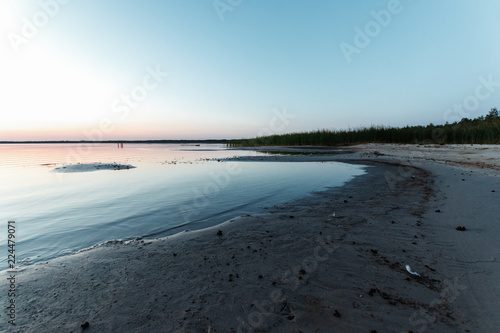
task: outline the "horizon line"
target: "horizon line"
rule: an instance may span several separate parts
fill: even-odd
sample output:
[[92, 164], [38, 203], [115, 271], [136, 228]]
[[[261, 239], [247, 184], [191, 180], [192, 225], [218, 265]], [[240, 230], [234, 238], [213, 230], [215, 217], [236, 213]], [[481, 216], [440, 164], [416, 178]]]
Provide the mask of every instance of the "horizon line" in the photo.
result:
[[119, 143], [117, 144], [124, 143], [225, 143], [234, 139], [198, 139], [200, 140], [192, 139], [161, 139], [159, 140], [30, 140], [18, 141], [20, 140], [12, 141], [10, 140], [0, 141], [0, 144], [8, 144], [31, 143], [42, 143], [46, 144], [51, 143], [114, 143], [112, 144]]

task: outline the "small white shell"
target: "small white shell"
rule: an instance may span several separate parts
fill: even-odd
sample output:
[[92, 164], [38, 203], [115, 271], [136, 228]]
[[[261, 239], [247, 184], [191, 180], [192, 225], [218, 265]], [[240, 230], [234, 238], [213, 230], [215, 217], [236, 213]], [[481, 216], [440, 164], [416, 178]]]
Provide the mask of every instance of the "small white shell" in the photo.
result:
[[406, 270], [411, 274], [416, 276], [420, 276], [421, 275], [417, 273], [412, 271], [410, 266], [408, 265], [406, 265]]

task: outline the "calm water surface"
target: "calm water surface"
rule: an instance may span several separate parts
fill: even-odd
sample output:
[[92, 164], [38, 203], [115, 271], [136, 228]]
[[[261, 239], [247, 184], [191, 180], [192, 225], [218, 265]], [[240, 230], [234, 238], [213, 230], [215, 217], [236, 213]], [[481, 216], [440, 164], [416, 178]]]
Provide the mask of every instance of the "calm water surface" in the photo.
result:
[[[364, 167], [333, 162], [325, 163], [314, 163], [258, 162], [258, 157], [263, 153], [225, 149], [223, 145], [208, 145], [194, 146], [163, 144], [125, 144], [122, 149], [115, 144], [34, 144], [30, 145], [0, 145], [0, 223], [4, 225], [0, 238], [0, 248], [7, 250], [7, 220], [16, 221], [16, 258], [24, 265], [64, 255], [110, 240], [166, 236], [187, 229], [192, 230], [216, 224], [240, 215], [262, 212], [264, 207], [290, 201], [329, 187], [340, 186], [354, 177], [364, 173]], [[137, 168], [126, 170], [101, 170], [92, 172], [60, 173], [52, 171], [57, 167], [70, 164], [95, 162], [131, 164]], [[254, 162], [237, 162], [217, 161], [232, 156], [254, 156]], [[0, 257], [0, 270], [7, 269], [7, 255]]]

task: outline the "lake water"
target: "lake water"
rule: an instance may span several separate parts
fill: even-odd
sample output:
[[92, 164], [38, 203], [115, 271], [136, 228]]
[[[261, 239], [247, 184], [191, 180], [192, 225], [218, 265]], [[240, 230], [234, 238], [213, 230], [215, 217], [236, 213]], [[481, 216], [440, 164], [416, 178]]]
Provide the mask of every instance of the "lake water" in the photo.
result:
[[[262, 153], [227, 149], [222, 145], [207, 145], [195, 146], [164, 144], [125, 144], [123, 149], [116, 144], [14, 144], [0, 146], [0, 223], [4, 232], [0, 233], [0, 247], [7, 254], [7, 221], [16, 221], [16, 259], [21, 262], [21, 266], [71, 253], [110, 240], [119, 239], [124, 240], [139, 237], [162, 237], [187, 229], [191, 230], [211, 226], [241, 215], [263, 212], [264, 208], [303, 197], [314, 191], [342, 185], [354, 177], [365, 173], [363, 166], [331, 162], [319, 163], [257, 162]], [[96, 162], [129, 164], [137, 167], [126, 170], [102, 170], [90, 172], [62, 173], [54, 172], [55, 168], [71, 164]], [[254, 162], [234, 162], [222, 160], [233, 156], [253, 156]], [[7, 255], [0, 256], [0, 270], [7, 270]]]

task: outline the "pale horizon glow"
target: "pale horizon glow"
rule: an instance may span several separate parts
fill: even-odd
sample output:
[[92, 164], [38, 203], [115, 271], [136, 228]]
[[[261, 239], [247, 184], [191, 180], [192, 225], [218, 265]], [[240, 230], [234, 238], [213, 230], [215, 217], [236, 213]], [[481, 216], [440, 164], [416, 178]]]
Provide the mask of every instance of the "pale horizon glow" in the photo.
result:
[[497, 33], [500, 2], [493, 0], [477, 2], [386, 0], [348, 2], [324, 1], [316, 3], [294, 0], [278, 4], [262, 0], [234, 2], [226, 12], [214, 6], [213, 1], [173, 0], [160, 3], [151, 1], [141, 2], [58, 0], [5, 0], [0, 3], [0, 77], [2, 120], [0, 124], [0, 141], [91, 140], [224, 139], [254, 137], [263, 134], [329, 129], [343, 129], [374, 125], [396, 126], [438, 124], [484, 115], [493, 107], [500, 107], [500, 38]]

